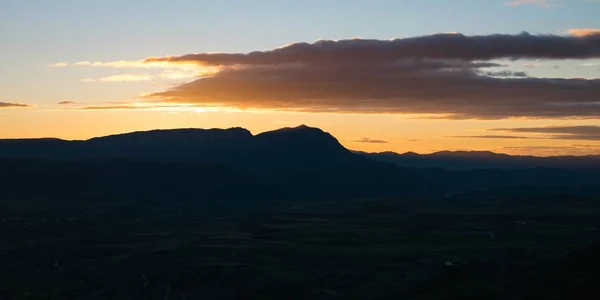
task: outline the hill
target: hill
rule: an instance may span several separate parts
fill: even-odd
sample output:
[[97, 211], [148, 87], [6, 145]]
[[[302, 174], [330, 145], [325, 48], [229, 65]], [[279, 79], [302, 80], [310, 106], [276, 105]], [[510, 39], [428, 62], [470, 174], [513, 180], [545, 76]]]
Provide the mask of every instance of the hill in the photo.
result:
[[[435, 190], [435, 186], [419, 178], [405, 169], [372, 160], [353, 154], [345, 148], [331, 135], [317, 128], [300, 126], [293, 128], [286, 128], [255, 135], [242, 128], [220, 129], [191, 129], [157, 130], [99, 137], [84, 141], [68, 141], [53, 139], [0, 140], [0, 158], [7, 165], [0, 174], [7, 183], [16, 181], [15, 173], [7, 171], [24, 163], [30, 168], [37, 168], [49, 173], [59, 173], [65, 170], [77, 169], [71, 176], [80, 173], [91, 173], [91, 181], [106, 182], [110, 176], [103, 165], [112, 165], [113, 170], [125, 170], [137, 178], [153, 174], [152, 180], [147, 181], [149, 185], [175, 181], [188, 182], [188, 177], [201, 179], [209, 176], [215, 171], [207, 167], [218, 166], [230, 173], [237, 172], [268, 193], [255, 195], [277, 194], [292, 197], [330, 197], [404, 195], [410, 193]], [[241, 180], [239, 176], [231, 180], [230, 189], [237, 189]], [[180, 189], [190, 189], [193, 195], [194, 184], [187, 186], [182, 184]], [[213, 190], [215, 185], [207, 185], [204, 189]], [[125, 191], [129, 186], [119, 186], [120, 190]], [[53, 182], [54, 177], [46, 179]]]
[[484, 151], [444, 151], [427, 154], [420, 154], [409, 152], [401, 154], [393, 152], [370, 153], [355, 151], [359, 155], [378, 161], [390, 163], [403, 167], [418, 168], [443, 168], [449, 170], [503, 169], [532, 168], [542, 167], [555, 168], [584, 169], [600, 169], [600, 156], [560, 156], [546, 157], [524, 156], [514, 156]]

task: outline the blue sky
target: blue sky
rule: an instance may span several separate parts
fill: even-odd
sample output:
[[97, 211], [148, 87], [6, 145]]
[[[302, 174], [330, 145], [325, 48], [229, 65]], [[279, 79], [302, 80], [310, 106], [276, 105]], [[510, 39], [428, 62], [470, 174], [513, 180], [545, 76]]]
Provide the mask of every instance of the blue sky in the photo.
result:
[[598, 28], [598, 3], [576, 0], [554, 1], [565, 5], [551, 8], [534, 5], [507, 6], [500, 0], [471, 0], [457, 1], [445, 0], [409, 1], [232, 1], [123, 1], [5, 0], [0, 3], [0, 33], [4, 40], [3, 52], [21, 60], [36, 61], [40, 63], [69, 59], [77, 60], [92, 59], [98, 60], [131, 59], [150, 54], [159, 55], [212, 51], [239, 52], [268, 49], [296, 41], [313, 41], [317, 39], [339, 39], [357, 37], [385, 39], [453, 31], [469, 34], [514, 33], [525, 31], [532, 33], [551, 33], [569, 28]]

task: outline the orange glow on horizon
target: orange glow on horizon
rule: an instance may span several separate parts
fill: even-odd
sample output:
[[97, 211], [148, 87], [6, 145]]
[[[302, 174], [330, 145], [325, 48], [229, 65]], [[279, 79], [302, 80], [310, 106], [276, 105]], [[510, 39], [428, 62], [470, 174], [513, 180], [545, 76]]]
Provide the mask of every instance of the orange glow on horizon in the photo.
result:
[[[589, 141], [542, 139], [501, 139], [457, 138], [452, 136], [475, 136], [489, 134], [489, 128], [545, 126], [557, 120], [476, 120], [416, 119], [410, 115], [378, 114], [305, 113], [212, 108], [184, 106], [147, 109], [121, 109], [87, 110], [83, 113], [77, 109], [44, 110], [40, 109], [22, 109], [0, 110], [0, 138], [53, 137], [78, 140], [113, 134], [144, 130], [184, 128], [220, 128], [243, 127], [255, 134], [284, 127], [294, 127], [303, 124], [320, 128], [336, 137], [347, 149], [374, 152], [392, 151], [400, 153], [409, 152], [428, 153], [446, 150], [464, 150], [491, 151], [510, 154], [548, 156], [557, 155], [587, 155], [600, 153], [600, 141]], [[595, 124], [587, 120], [573, 120], [568, 123], [574, 125]], [[385, 142], [379, 143], [364, 142], [365, 138]], [[533, 137], [539, 134], [520, 134]]]

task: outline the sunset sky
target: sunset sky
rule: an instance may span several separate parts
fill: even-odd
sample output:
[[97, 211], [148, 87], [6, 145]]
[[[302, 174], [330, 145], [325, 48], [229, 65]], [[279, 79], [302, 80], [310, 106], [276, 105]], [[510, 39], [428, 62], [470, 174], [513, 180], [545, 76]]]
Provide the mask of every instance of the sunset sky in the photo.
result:
[[600, 154], [600, 0], [503, 0], [289, 1], [172, 1], [2, 0], [0, 6], [0, 138], [49, 137], [84, 139], [102, 135], [160, 128], [217, 128], [244, 127], [255, 133], [303, 124], [322, 128], [337, 137], [348, 148], [357, 150], [431, 153], [442, 150], [486, 150], [514, 154], [551, 155]]

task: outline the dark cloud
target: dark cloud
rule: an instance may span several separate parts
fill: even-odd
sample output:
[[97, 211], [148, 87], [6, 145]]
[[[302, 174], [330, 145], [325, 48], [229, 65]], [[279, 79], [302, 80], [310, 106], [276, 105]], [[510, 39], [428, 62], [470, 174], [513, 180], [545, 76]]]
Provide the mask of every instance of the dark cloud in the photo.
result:
[[214, 76], [200, 79], [165, 91], [152, 94], [148, 98], [177, 103], [192, 103], [204, 106], [231, 106], [241, 108], [258, 108], [318, 112], [398, 113], [445, 114], [447, 118], [464, 119], [500, 119], [510, 117], [569, 117], [592, 118], [600, 117], [600, 80], [521, 78], [498, 78], [480, 75], [470, 67], [441, 68], [431, 69], [432, 62], [415, 61], [387, 64], [373, 64], [351, 63], [335, 66], [276, 65], [224, 70]]
[[449, 137], [456, 138], [460, 138], [477, 139], [481, 138], [482, 139], [529, 139], [530, 137], [517, 136], [509, 135], [476, 135], [472, 136], [451, 136]]
[[536, 36], [527, 34], [513, 35], [468, 36], [449, 34], [436, 35], [388, 41], [367, 40], [320, 41], [313, 44], [300, 43], [269, 51], [244, 54], [194, 54], [177, 57], [149, 58], [149, 62], [159, 61], [195, 63], [222, 66], [218, 73], [145, 97], [171, 103], [189, 103], [201, 106], [220, 106], [317, 112], [396, 113], [436, 114], [444, 118], [465, 119], [499, 119], [513, 117], [544, 118], [600, 118], [600, 80], [553, 78], [530, 78], [525, 73], [499, 69], [507, 66], [485, 60], [501, 58], [583, 58], [600, 57], [600, 34], [579, 37], [546, 35]]
[[491, 71], [482, 73], [488, 76], [499, 77], [528, 77], [527, 73], [519, 71], [517, 72], [506, 70], [502, 70], [504, 71]]
[[496, 34], [492, 35], [468, 36], [460, 34], [442, 34], [390, 40], [372, 40], [358, 39], [334, 41], [321, 40], [312, 44], [306, 43], [297, 43], [270, 51], [246, 53], [204, 53], [176, 56], [148, 58], [145, 62], [173, 62], [196, 63], [207, 65], [268, 65], [286, 63], [335, 64], [342, 62], [357, 61], [370, 62], [417, 58], [430, 59], [454, 59], [470, 61], [499, 59], [503, 58], [520, 59], [524, 58], [537, 59], [573, 59], [596, 58], [600, 57], [600, 34], [593, 34], [582, 36], [534, 35], [525, 32], [517, 35]]
[[562, 126], [540, 127], [508, 128], [504, 128], [490, 129], [496, 131], [512, 132], [521, 133], [540, 133], [549, 135], [548, 139], [549, 138], [553, 139], [576, 140], [600, 140], [600, 126], [589, 125], [587, 126]]
[[61, 105], [70, 105], [77, 104], [77, 102], [71, 101], [63, 101], [59, 102], [56, 104]]
[[26, 104], [12, 103], [0, 102], [0, 108], [5, 108], [22, 107], [20, 108], [27, 107], [31, 107], [31, 105]]
[[383, 140], [373, 139], [366, 137], [368, 138], [361, 138], [363, 139], [353, 141], [353, 142], [366, 143], [374, 143], [378, 144], [383, 143], [388, 143], [388, 141]]

